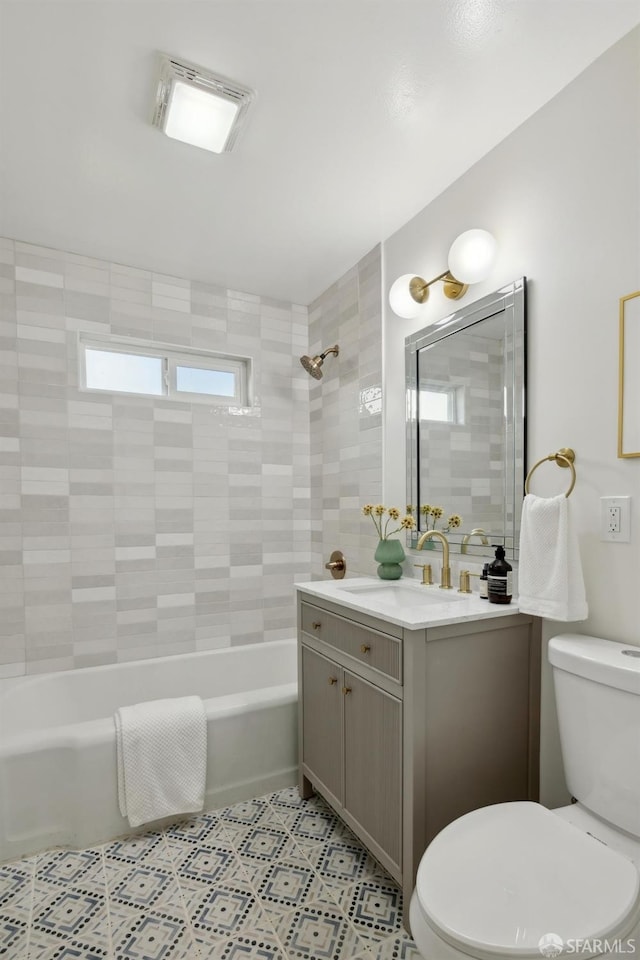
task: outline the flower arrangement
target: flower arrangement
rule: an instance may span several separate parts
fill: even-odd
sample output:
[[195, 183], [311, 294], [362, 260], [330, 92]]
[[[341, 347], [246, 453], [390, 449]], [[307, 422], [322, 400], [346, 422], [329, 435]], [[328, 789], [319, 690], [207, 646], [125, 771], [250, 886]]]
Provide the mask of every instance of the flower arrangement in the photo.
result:
[[[387, 507], [381, 504], [374, 505], [370, 504], [365, 504], [362, 509], [362, 515], [371, 517], [379, 539], [384, 541], [401, 530], [411, 530], [416, 528], [416, 520], [414, 519], [407, 510], [407, 515], [401, 517], [398, 508], [394, 507]], [[393, 529], [389, 530], [389, 525], [394, 522], [399, 524]], [[383, 519], [387, 513], [387, 520]]]
[[[439, 520], [443, 517], [444, 511], [442, 507], [428, 504], [422, 504], [419, 509], [420, 514], [425, 518], [426, 530], [433, 529], [434, 531]], [[447, 533], [454, 529], [459, 528], [463, 522], [463, 518], [457, 514], [452, 514], [447, 518], [446, 525], [442, 527], [442, 532]], [[413, 514], [413, 505], [407, 505], [407, 514]]]

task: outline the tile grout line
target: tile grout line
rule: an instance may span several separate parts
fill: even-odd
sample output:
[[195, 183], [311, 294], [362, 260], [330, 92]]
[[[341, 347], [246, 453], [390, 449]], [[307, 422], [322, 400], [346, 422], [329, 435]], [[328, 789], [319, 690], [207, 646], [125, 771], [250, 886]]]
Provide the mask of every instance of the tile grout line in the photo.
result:
[[113, 937], [111, 917], [111, 906], [105, 856], [104, 849], [104, 845], [99, 847], [101, 865], [104, 883], [105, 893], [105, 904], [107, 923], [107, 948], [109, 960], [115, 960], [115, 949], [113, 941]]
[[185, 926], [188, 933], [190, 946], [195, 951], [197, 956], [201, 957], [201, 950], [195, 938], [195, 934], [189, 913], [187, 909], [186, 900], [180, 882], [180, 878], [175, 866], [174, 857], [166, 837], [166, 829], [161, 831], [161, 841], [170, 866], [172, 876], [175, 882], [178, 892], [180, 900], [180, 904], [185, 920]]
[[30, 884], [30, 897], [26, 940], [25, 947], [25, 960], [29, 960], [30, 956], [31, 935], [34, 912], [35, 888], [36, 868], [38, 857], [36, 856], [33, 860]]

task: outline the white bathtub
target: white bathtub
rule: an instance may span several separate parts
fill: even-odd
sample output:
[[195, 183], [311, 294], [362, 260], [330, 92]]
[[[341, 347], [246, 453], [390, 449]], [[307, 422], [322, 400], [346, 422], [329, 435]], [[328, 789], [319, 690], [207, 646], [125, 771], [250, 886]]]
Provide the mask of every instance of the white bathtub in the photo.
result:
[[197, 695], [204, 699], [208, 721], [208, 752], [205, 809], [212, 809], [277, 790], [295, 782], [297, 693], [295, 640], [282, 640], [174, 657], [0, 680], [0, 862], [27, 855], [52, 846], [86, 847], [133, 831], [118, 810], [114, 713], [118, 707], [159, 698]]

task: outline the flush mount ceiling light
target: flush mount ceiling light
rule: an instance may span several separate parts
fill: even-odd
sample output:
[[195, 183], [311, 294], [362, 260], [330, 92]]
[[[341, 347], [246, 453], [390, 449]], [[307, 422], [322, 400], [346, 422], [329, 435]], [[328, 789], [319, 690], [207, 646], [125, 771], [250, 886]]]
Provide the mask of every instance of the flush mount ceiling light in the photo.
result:
[[156, 97], [156, 103], [152, 122], [168, 136], [216, 153], [226, 152], [232, 149], [254, 94], [252, 90], [186, 61], [179, 61], [166, 55], [161, 55], [160, 76]]
[[456, 300], [464, 296], [470, 284], [479, 282], [487, 278], [493, 265], [497, 250], [497, 245], [494, 238], [488, 231], [480, 229], [471, 229], [458, 236], [451, 246], [448, 257], [448, 270], [428, 282], [410, 273], [399, 277], [392, 286], [389, 293], [389, 303], [396, 316], [406, 319], [413, 319], [419, 314], [421, 306], [428, 300], [430, 286], [438, 281], [443, 281], [443, 292], [447, 298]]

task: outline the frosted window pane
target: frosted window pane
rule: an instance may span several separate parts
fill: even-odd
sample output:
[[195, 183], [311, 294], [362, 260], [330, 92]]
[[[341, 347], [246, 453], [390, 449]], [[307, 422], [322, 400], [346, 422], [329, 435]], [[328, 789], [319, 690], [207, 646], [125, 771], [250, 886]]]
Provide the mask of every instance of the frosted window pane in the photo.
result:
[[117, 352], [110, 352], [86, 348], [85, 353], [86, 379], [86, 388], [156, 395], [163, 395], [162, 358], [136, 355]]
[[236, 392], [236, 374], [232, 372], [191, 367], [176, 366], [176, 388], [179, 391], [235, 398]]
[[450, 407], [450, 394], [447, 392], [439, 392], [423, 390], [420, 393], [420, 415], [421, 419], [448, 422], [452, 419]]

